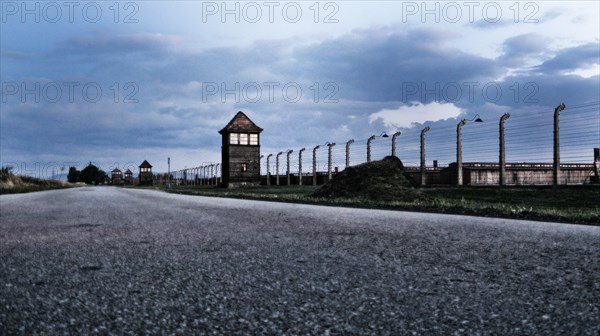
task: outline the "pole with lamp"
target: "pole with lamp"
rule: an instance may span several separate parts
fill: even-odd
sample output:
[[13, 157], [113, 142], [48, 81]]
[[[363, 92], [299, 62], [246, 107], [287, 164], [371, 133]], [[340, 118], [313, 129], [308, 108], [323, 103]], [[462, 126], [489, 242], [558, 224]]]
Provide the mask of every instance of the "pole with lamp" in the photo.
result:
[[478, 114], [472, 119], [462, 119], [457, 125], [457, 149], [456, 153], [457, 157], [456, 164], [457, 162], [457, 185], [462, 187], [463, 183], [463, 179], [462, 158], [462, 127], [468, 122], [475, 122], [479, 123], [483, 122], [483, 121]]
[[373, 135], [367, 139], [367, 162], [371, 162], [371, 143], [374, 139], [378, 137], [386, 138], [390, 137], [384, 132], [382, 132], [379, 136]]

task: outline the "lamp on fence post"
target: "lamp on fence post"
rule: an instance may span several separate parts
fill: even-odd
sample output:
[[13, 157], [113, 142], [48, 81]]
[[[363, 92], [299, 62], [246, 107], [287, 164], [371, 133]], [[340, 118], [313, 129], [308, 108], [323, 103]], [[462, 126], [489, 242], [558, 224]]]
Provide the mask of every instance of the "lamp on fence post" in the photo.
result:
[[353, 142], [354, 144], [354, 139], [350, 139], [350, 140], [346, 142], [346, 159], [345, 168], [348, 168], [350, 165], [350, 146]]
[[271, 185], [270, 174], [270, 157], [274, 154], [269, 154], [266, 159], [267, 169], [267, 185]]
[[505, 139], [504, 124], [506, 120], [510, 118], [510, 113], [506, 113], [500, 118], [499, 125], [499, 185], [504, 187], [505, 183], [506, 164], [505, 159]]
[[313, 148], [313, 185], [317, 186], [317, 177], [316, 173], [317, 169], [316, 156], [316, 152], [319, 147], [320, 149], [320, 145], [317, 145], [317, 146]]
[[401, 133], [399, 130], [392, 135], [392, 156], [396, 156], [396, 140], [397, 138]]
[[478, 122], [483, 122], [483, 121], [478, 114], [472, 119], [462, 119], [457, 125], [457, 149], [456, 153], [457, 157], [457, 185], [462, 187], [463, 183], [463, 179], [462, 158], [462, 128], [466, 123], [471, 121]]
[[425, 133], [429, 131], [431, 127], [427, 126], [421, 130], [420, 139], [420, 164], [421, 182], [421, 186], [427, 185], [426, 184], [426, 166], [425, 145]]
[[305, 149], [306, 148], [301, 148], [298, 153], [299, 157], [299, 185], [302, 185], [302, 153]]
[[328, 149], [328, 180], [331, 180], [332, 176], [332, 147], [336, 145], [336, 143], [327, 143]]
[[371, 142], [377, 137], [381, 137], [385, 138], [390, 137], [384, 132], [383, 132], [378, 136], [373, 135], [367, 139], [367, 162], [371, 162]]
[[286, 152], [287, 156], [286, 174], [287, 176], [287, 183], [288, 187], [291, 183], [290, 172], [290, 155], [293, 151], [294, 150], [289, 150]]
[[560, 174], [560, 139], [559, 120], [559, 116], [560, 112], [564, 110], [566, 107], [564, 103], [562, 103], [558, 106], [557, 106], [554, 112], [554, 146], [553, 169], [553, 187], [557, 188], [559, 184]]
[[283, 152], [279, 152], [276, 156], [276, 185], [279, 185], [279, 156], [284, 153]]

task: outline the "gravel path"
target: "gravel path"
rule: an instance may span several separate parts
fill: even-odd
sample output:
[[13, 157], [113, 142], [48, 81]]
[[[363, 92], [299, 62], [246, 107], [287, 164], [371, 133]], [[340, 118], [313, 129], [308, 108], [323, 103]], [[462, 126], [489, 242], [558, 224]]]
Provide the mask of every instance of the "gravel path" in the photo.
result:
[[250, 334], [295, 335], [299, 334], [458, 335], [558, 335], [600, 335], [600, 227], [435, 214], [340, 208], [178, 195], [154, 191], [99, 187], [0, 196], [0, 334]]

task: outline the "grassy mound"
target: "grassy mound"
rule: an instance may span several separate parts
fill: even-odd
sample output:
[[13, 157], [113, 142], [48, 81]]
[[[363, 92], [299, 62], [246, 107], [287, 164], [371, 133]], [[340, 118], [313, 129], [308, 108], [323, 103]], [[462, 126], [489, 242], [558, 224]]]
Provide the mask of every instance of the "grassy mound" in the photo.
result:
[[381, 200], [390, 200], [411, 201], [417, 199], [423, 199], [424, 195], [413, 187], [410, 182], [404, 175], [404, 167], [400, 159], [394, 156], [388, 156], [381, 160], [362, 164], [348, 168], [334, 176], [331, 180], [314, 191], [310, 196], [325, 198], [361, 198]]

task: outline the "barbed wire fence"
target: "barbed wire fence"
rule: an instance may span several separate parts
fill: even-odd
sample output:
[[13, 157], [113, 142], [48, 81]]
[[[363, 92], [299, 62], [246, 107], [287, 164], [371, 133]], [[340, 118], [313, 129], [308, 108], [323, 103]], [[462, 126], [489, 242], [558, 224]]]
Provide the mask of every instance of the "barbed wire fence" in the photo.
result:
[[[504, 123], [504, 164], [509, 165], [534, 166], [552, 170], [554, 158], [554, 110], [540, 109], [531, 111], [502, 115], [479, 122], [475, 119], [459, 121], [458, 125], [431, 126], [403, 129], [394, 135], [383, 133], [360, 139], [336, 139], [298, 148], [283, 149], [278, 152], [261, 154], [260, 173], [267, 184], [276, 185], [321, 184], [328, 180], [331, 176], [347, 167], [382, 159], [393, 154], [400, 158], [407, 170], [420, 171], [440, 170], [463, 163], [458, 169], [462, 172], [462, 167], [479, 166], [500, 167], [499, 133], [500, 123]], [[570, 164], [580, 166], [598, 174], [595, 164], [594, 149], [600, 147], [600, 100], [583, 104], [572, 105], [559, 112], [559, 168]], [[221, 180], [220, 163], [212, 163], [171, 172], [171, 184], [176, 185], [218, 185]], [[163, 173], [160, 183], [167, 183], [168, 175]], [[424, 166], [421, 165], [421, 155], [425, 156]], [[494, 178], [492, 182], [497, 185], [499, 178]], [[420, 150], [423, 137], [424, 151]]]

